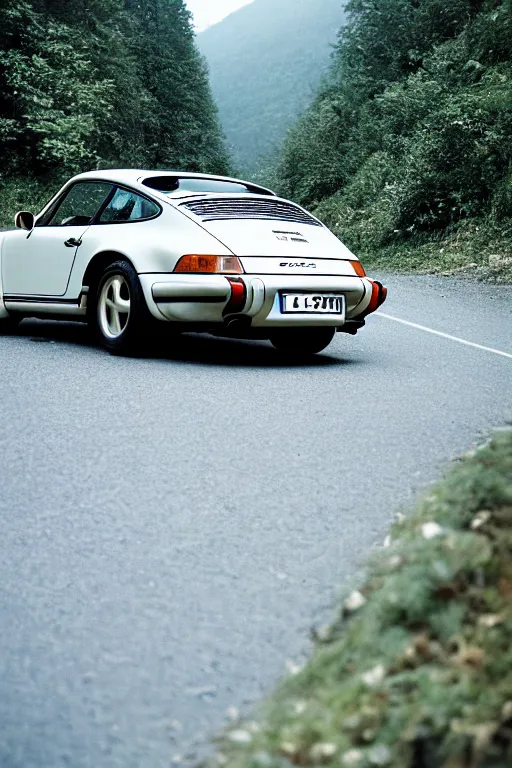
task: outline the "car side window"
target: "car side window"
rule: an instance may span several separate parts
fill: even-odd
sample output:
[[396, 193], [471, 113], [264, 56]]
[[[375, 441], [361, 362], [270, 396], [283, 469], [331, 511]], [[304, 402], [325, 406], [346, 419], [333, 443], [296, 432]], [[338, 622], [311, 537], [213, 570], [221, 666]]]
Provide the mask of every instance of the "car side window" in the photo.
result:
[[119, 188], [116, 191], [112, 199], [103, 211], [99, 219], [99, 223], [117, 223], [139, 221], [151, 218], [155, 216], [159, 213], [160, 209], [155, 203], [131, 191]]
[[90, 222], [106, 199], [112, 189], [112, 185], [105, 182], [80, 182], [73, 185], [64, 198], [57, 205], [56, 209], [49, 211], [47, 215], [37, 222], [37, 226], [87, 226]]

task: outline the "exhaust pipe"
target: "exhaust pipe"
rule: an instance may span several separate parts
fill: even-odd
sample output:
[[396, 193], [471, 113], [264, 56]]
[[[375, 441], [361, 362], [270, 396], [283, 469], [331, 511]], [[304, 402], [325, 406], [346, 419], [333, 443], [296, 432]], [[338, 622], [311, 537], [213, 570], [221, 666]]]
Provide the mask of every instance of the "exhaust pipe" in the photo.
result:
[[225, 331], [231, 336], [239, 336], [243, 338], [250, 328], [253, 320], [249, 317], [241, 315], [242, 316], [232, 316], [225, 319]]
[[344, 325], [337, 328], [337, 333], [343, 333], [355, 336], [361, 328], [365, 326], [365, 319], [358, 319], [356, 320], [347, 320]]

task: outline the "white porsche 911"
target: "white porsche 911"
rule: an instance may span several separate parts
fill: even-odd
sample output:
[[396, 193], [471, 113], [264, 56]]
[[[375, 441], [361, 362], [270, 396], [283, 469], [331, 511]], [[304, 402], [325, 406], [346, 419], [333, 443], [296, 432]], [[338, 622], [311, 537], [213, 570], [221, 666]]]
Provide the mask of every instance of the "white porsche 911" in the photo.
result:
[[0, 233], [0, 328], [8, 329], [27, 317], [85, 320], [94, 326], [102, 343], [111, 353], [128, 354], [164, 322], [175, 331], [199, 331], [240, 338], [268, 339], [279, 349], [289, 353], [310, 354], [322, 351], [331, 341], [336, 331], [354, 334], [364, 325], [366, 316], [377, 309], [386, 299], [386, 288], [368, 278], [358, 259], [315, 217], [296, 204], [280, 198], [266, 188], [237, 179], [185, 172], [129, 170], [92, 171], [73, 177], [37, 215], [20, 211], [15, 218], [16, 230]]

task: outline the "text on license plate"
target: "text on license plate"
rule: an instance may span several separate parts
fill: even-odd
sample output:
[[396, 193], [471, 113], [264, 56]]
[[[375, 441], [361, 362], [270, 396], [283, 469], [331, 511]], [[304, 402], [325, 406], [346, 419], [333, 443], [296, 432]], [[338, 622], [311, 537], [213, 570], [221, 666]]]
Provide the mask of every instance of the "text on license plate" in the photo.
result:
[[344, 297], [339, 295], [337, 296], [321, 294], [282, 294], [282, 309], [283, 313], [343, 314], [344, 308]]

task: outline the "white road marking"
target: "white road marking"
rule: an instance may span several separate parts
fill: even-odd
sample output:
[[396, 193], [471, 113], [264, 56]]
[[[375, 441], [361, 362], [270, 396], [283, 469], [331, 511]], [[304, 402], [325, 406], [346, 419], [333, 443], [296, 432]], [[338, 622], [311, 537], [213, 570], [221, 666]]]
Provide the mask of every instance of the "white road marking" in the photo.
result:
[[453, 341], [481, 350], [486, 351], [501, 356], [512, 359], [512, 354], [500, 350], [475, 343], [428, 327], [415, 323], [381, 312], [377, 312], [376, 315], [402, 324]]

